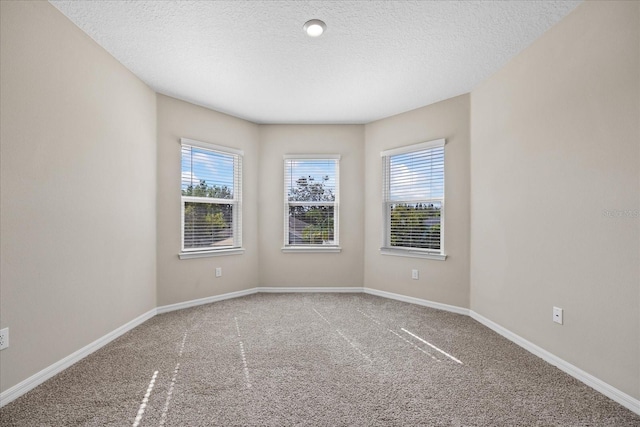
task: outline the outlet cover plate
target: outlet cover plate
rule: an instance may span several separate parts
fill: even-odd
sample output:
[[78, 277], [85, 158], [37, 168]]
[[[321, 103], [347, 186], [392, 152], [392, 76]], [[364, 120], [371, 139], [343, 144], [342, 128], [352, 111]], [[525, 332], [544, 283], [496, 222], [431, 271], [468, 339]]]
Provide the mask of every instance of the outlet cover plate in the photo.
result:
[[414, 280], [418, 280], [419, 278], [419, 271], [416, 269], [412, 269], [412, 279]]
[[0, 331], [0, 350], [6, 349], [9, 345], [9, 329], [8, 327], [1, 330]]
[[553, 320], [554, 322], [562, 325], [563, 323], [563, 309], [558, 307], [553, 307]]

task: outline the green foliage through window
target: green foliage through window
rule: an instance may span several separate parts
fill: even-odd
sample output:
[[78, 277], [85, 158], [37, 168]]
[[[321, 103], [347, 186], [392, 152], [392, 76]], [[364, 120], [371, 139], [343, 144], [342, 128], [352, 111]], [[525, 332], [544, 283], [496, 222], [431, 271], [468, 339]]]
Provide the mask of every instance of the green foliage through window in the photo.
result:
[[392, 149], [382, 153], [383, 177], [383, 200], [385, 216], [384, 245], [385, 248], [416, 249], [426, 252], [443, 254], [443, 217], [445, 198], [445, 139], [440, 139]]
[[233, 195], [231, 190], [226, 186], [221, 186], [215, 185], [211, 186], [207, 185], [205, 180], [200, 180], [199, 184], [195, 186], [193, 185], [189, 185], [184, 189], [182, 191], [182, 195], [185, 196], [203, 197], [223, 199], [233, 199]]
[[289, 244], [295, 245], [306, 244], [317, 245], [326, 244], [334, 240], [334, 210], [333, 206], [290, 206], [289, 211]]
[[393, 247], [404, 247], [439, 250], [440, 246], [441, 216], [441, 207], [440, 203], [390, 204], [390, 245]]
[[184, 202], [184, 248], [192, 248], [222, 246], [231, 246], [233, 242], [232, 220], [233, 216], [233, 205], [229, 204], [221, 204], [194, 202]]
[[294, 246], [301, 245], [329, 245], [336, 244], [337, 238], [335, 225], [337, 209], [337, 185], [338, 159], [295, 159], [285, 159], [285, 195], [288, 206], [288, 237], [285, 244]]
[[207, 148], [189, 144], [183, 138], [182, 143], [181, 174], [181, 192], [183, 216], [182, 220], [183, 250], [193, 250], [218, 249], [241, 246], [241, 196], [242, 154], [233, 152], [226, 153], [224, 147]]

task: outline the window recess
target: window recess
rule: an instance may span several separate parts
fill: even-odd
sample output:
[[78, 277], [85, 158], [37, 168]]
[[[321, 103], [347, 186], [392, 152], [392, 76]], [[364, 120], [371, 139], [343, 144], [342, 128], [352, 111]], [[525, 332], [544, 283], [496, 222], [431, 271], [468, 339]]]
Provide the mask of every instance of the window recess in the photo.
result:
[[381, 249], [381, 254], [429, 258], [442, 260], [446, 258], [444, 250], [445, 170], [445, 139], [440, 139], [381, 152], [383, 172], [383, 243]]
[[285, 155], [284, 162], [284, 252], [339, 252], [339, 155]]
[[242, 253], [242, 164], [243, 152], [235, 149], [182, 138], [181, 143], [181, 226], [182, 244], [180, 258], [187, 258]]

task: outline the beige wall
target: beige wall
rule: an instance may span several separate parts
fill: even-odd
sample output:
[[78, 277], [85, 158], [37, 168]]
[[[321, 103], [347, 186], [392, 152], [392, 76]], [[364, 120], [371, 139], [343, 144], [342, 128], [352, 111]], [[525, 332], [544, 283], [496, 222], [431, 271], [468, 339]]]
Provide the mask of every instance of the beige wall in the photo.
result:
[[0, 6], [0, 104], [1, 209], [0, 327], [10, 327], [10, 347], [0, 352], [0, 390], [5, 390], [155, 307], [155, 207], [156, 189], [155, 94], [47, 2], [2, 2]]
[[[160, 306], [256, 287], [258, 283], [258, 207], [257, 203], [258, 181], [258, 125], [163, 95], [157, 95], [158, 172], [157, 177], [158, 196], [157, 201], [157, 299]], [[177, 255], [181, 249], [181, 196], [180, 187], [181, 165], [181, 147], [179, 141], [183, 137], [243, 150], [243, 246], [246, 250], [244, 254], [180, 260]], [[215, 267], [222, 267], [223, 277], [215, 278]]]
[[[640, 80], [639, 57], [640, 2], [585, 2], [555, 27], [471, 93], [472, 128], [471, 179], [472, 184], [471, 309], [636, 398], [640, 398], [640, 250], [639, 218]], [[552, 323], [552, 306], [564, 308], [564, 326]], [[609, 218], [604, 211], [635, 210], [635, 217]]]
[[[364, 283], [366, 287], [461, 307], [469, 307], [469, 136], [469, 95], [464, 95], [365, 125], [365, 213], [365, 266]], [[384, 150], [445, 137], [445, 251], [448, 256], [445, 261], [384, 255], [379, 252], [382, 242], [382, 170], [380, 152]], [[419, 280], [411, 280], [411, 269], [419, 269]]]
[[[291, 287], [363, 286], [363, 228], [362, 224], [363, 210], [363, 156], [364, 128], [360, 125], [262, 125], [260, 129], [260, 173], [258, 199], [260, 214], [259, 218], [260, 232], [260, 286]], [[343, 251], [339, 253], [285, 253], [281, 251], [284, 244], [284, 185], [283, 158], [284, 154], [340, 154], [340, 245]]]

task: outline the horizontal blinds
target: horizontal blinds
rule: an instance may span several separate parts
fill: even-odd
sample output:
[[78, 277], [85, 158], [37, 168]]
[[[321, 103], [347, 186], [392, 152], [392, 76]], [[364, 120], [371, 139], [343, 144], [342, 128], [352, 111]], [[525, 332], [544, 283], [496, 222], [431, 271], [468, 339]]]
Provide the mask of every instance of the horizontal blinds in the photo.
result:
[[418, 201], [444, 198], [444, 146], [430, 149], [390, 156], [386, 158], [388, 173], [388, 181], [385, 187], [385, 201]]
[[335, 230], [334, 217], [335, 211], [333, 206], [289, 206], [288, 219], [288, 245], [312, 245], [335, 244]]
[[337, 201], [337, 166], [338, 160], [334, 159], [285, 159], [285, 193], [288, 202], [333, 202]]
[[183, 209], [183, 250], [199, 250], [241, 246], [241, 193], [242, 159], [241, 153], [230, 149], [229, 153], [184, 143], [182, 144], [181, 177], [181, 189]]
[[231, 204], [223, 204], [188, 202], [184, 202], [184, 248], [201, 248], [224, 247], [234, 246], [234, 212], [235, 206]]
[[339, 192], [339, 156], [332, 156], [325, 158], [285, 158], [284, 168], [285, 220], [285, 245], [293, 246], [316, 245], [338, 245], [338, 223], [337, 219]]
[[389, 246], [437, 250], [441, 250], [441, 222], [442, 202], [434, 202], [432, 203], [393, 203], [389, 205]]
[[423, 249], [437, 251], [442, 251], [442, 216], [444, 200], [444, 145], [427, 148], [421, 148], [414, 151], [407, 151], [383, 157], [384, 179], [384, 188], [383, 195], [385, 207], [387, 225], [386, 236], [386, 246], [391, 247]]
[[181, 186], [182, 196], [189, 196], [236, 200], [239, 200], [239, 188], [237, 184], [241, 178], [240, 156], [236, 154], [223, 153], [189, 145], [182, 144], [182, 163]]

